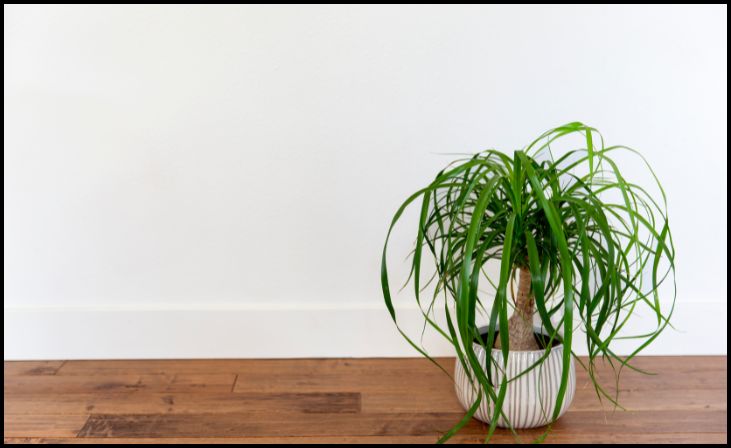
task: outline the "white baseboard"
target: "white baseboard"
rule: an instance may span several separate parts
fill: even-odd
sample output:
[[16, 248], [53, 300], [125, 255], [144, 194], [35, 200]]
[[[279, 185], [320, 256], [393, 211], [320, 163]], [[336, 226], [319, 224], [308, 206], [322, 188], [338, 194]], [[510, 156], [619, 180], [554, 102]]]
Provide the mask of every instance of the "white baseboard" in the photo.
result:
[[[420, 356], [399, 335], [384, 307], [379, 305], [328, 306], [277, 306], [158, 308], [4, 308], [4, 360], [80, 359], [217, 358], [376, 357], [403, 357]], [[642, 354], [657, 355], [685, 355], [726, 354], [726, 302], [678, 302], [672, 321], [678, 330], [668, 329]], [[422, 323], [418, 310], [408, 307], [398, 312], [404, 329], [418, 340]], [[426, 332], [423, 341], [430, 354], [437, 356], [453, 356], [450, 344], [432, 332]], [[617, 341], [616, 352], [627, 355], [634, 346], [633, 342]], [[576, 336], [574, 350], [583, 355], [582, 338]]]

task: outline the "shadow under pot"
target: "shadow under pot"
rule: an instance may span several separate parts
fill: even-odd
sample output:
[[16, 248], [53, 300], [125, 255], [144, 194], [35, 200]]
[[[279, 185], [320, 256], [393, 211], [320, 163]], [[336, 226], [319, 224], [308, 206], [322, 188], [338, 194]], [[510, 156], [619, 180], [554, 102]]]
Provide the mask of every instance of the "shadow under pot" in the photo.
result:
[[[563, 343], [554, 339], [548, 355], [542, 363], [523, 375], [517, 377], [545, 355], [546, 349], [527, 351], [509, 351], [506, 372], [509, 381], [502, 409], [497, 422], [497, 427], [530, 428], [544, 426], [551, 423], [563, 371]], [[457, 359], [455, 370], [455, 387], [458, 400], [465, 410], [470, 409], [475, 402], [481, 387], [473, 375], [467, 375], [461, 363]], [[564, 414], [569, 407], [575, 394], [576, 385], [575, 362], [572, 357], [569, 366], [568, 384], [558, 417]], [[499, 393], [499, 388], [504, 376], [503, 371], [503, 356], [501, 350], [492, 348], [492, 356], [494, 363], [491, 368], [495, 394]], [[491, 424], [495, 403], [483, 398], [474, 416], [478, 420]], [[549, 338], [543, 330], [535, 326], [534, 333], [539, 347], [548, 347]], [[486, 366], [486, 352], [479, 343], [473, 341], [473, 348], [481, 366]], [[487, 340], [488, 327], [483, 327], [479, 329], [482, 340]], [[495, 340], [499, 337], [496, 331]], [[471, 365], [468, 372], [472, 373]]]

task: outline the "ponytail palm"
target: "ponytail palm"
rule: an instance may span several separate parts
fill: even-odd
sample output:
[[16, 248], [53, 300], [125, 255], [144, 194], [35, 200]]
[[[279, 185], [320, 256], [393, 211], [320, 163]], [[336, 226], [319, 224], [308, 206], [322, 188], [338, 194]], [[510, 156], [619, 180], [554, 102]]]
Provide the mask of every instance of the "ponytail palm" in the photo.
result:
[[[543, 349], [547, 357], [553, 343], [563, 343], [563, 372], [553, 418], [557, 418], [567, 387], [569, 362], [578, 343], [585, 344], [589, 360], [582, 364], [592, 380], [599, 398], [605, 397], [616, 404], [616, 396], [605, 390], [595, 377], [595, 363], [602, 358], [618, 372], [624, 367], [632, 368], [632, 358], [655, 339], [668, 324], [675, 302], [674, 287], [669, 305], [661, 307], [659, 287], [670, 276], [674, 284], [674, 249], [668, 224], [666, 198], [656, 175], [638, 152], [623, 146], [606, 146], [598, 131], [581, 123], [571, 123], [546, 132], [522, 150], [510, 155], [490, 149], [448, 165], [432, 182], [409, 197], [398, 210], [391, 223], [383, 252], [381, 279], [386, 306], [398, 327], [398, 321], [389, 284], [386, 258], [389, 235], [409, 204], [420, 206], [415, 246], [410, 256], [411, 270], [408, 280], [426, 322], [453, 345], [459, 362], [481, 387], [478, 400], [444, 440], [469, 421], [482, 400], [487, 400], [500, 414], [508, 380], [494, 381], [490, 373], [497, 362], [507, 362], [509, 351]], [[622, 174], [615, 159], [621, 153], [634, 155], [652, 177], [657, 197]], [[626, 335], [621, 331], [630, 317], [642, 308], [652, 311], [653, 329], [638, 335]], [[635, 338], [638, 346], [628, 356], [620, 356], [611, 349], [613, 340]], [[551, 146], [572, 137], [580, 137], [581, 147], [553, 156]], [[539, 349], [532, 334], [535, 315], [551, 341]], [[486, 365], [481, 365], [473, 347], [473, 341], [486, 349]], [[487, 334], [480, 336], [476, 321], [478, 316], [489, 322]], [[426, 357], [428, 353], [402, 331], [408, 342]], [[519, 277], [517, 298], [511, 293], [515, 277]], [[493, 347], [502, 350], [500, 361], [491, 355]], [[444, 307], [443, 318], [437, 319], [434, 309]], [[493, 433], [498, 418], [493, 418], [487, 437]], [[424, 265], [433, 265], [433, 272], [423, 273]], [[493, 260], [497, 269], [491, 270], [488, 265]], [[492, 291], [484, 293], [485, 285]]]

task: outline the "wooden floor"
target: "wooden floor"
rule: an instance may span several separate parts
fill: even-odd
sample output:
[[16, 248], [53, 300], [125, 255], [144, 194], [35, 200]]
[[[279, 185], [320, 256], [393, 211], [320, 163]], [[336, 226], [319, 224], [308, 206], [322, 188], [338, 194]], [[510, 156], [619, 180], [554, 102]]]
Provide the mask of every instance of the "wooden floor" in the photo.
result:
[[[136, 442], [192, 443], [309, 442], [355, 443], [409, 442], [432, 443], [462, 417], [463, 412], [456, 400], [450, 378], [423, 359], [308, 359], [300, 360], [185, 360], [4, 362], [4, 435], [6, 443], [31, 442], [75, 443]], [[727, 357], [644, 357], [636, 365], [658, 373], [651, 377], [628, 371], [622, 375], [620, 401], [628, 410], [614, 412], [606, 403], [603, 410], [582, 368], [577, 367], [578, 391], [570, 410], [554, 425], [546, 443], [674, 443], [727, 442]], [[473, 419], [452, 441], [457, 442], [482, 442], [486, 427]], [[521, 441], [529, 442], [542, 433], [544, 429], [519, 431]], [[513, 442], [515, 437], [499, 429], [494, 442]], [[450, 372], [454, 359], [438, 359]]]

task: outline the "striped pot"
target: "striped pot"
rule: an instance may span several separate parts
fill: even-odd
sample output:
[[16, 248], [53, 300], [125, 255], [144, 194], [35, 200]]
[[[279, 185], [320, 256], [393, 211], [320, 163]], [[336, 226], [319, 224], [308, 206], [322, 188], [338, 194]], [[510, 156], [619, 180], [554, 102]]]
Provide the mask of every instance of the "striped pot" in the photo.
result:
[[[551, 422], [562, 374], [563, 345], [560, 344], [552, 348], [549, 355], [540, 366], [536, 367], [526, 374], [509, 383], [502, 409], [513, 428], [532, 428], [546, 425]], [[465, 409], [469, 409], [475, 402], [479, 388], [477, 381], [471, 382], [458, 359], [455, 369], [455, 386], [458, 399]], [[544, 354], [544, 350], [509, 352], [506, 372], [509, 380], [515, 377], [537, 361]], [[576, 385], [575, 365], [572, 357], [570, 364], [570, 369], [567, 388], [559, 416], [563, 415], [570, 405], [574, 397]], [[494, 404], [483, 399], [474, 417], [483, 422], [490, 423]], [[496, 386], [495, 391], [497, 394], [504, 375], [493, 364], [492, 373]], [[485, 352], [479, 344], [472, 344], [481, 365], [485, 365]], [[492, 349], [492, 355], [497, 364], [502, 366], [503, 360], [501, 349]], [[497, 427], [509, 427], [502, 414], [497, 422]]]

